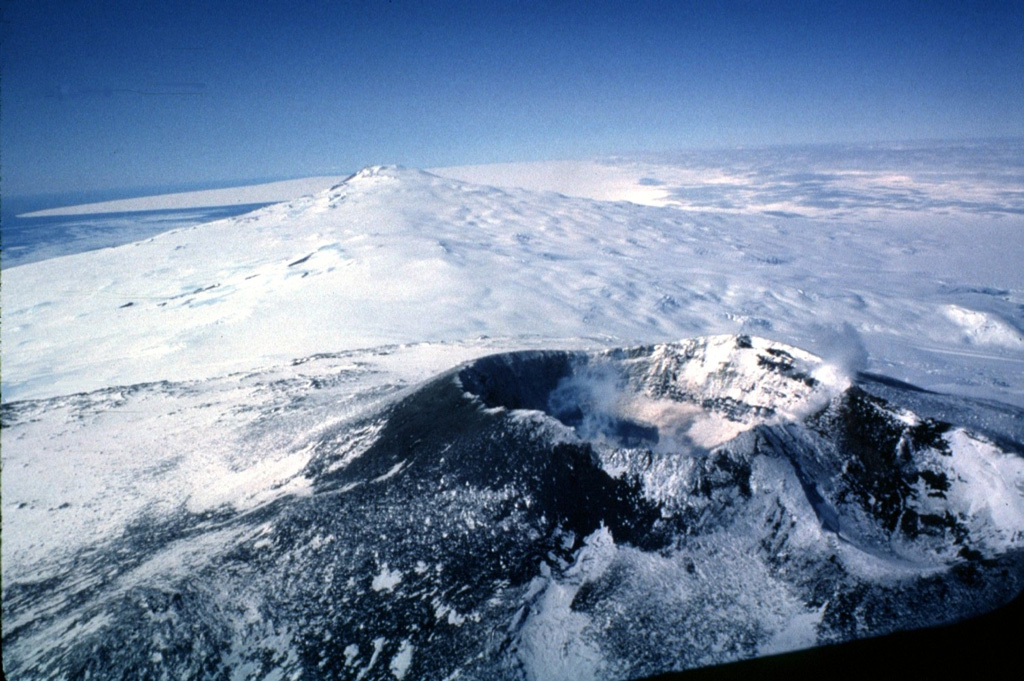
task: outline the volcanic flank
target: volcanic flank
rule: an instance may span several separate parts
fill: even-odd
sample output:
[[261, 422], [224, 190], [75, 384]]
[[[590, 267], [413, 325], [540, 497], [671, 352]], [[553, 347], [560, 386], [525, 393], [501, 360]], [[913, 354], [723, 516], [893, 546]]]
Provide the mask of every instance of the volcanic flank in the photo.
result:
[[[234, 674], [351, 678], [631, 678], [958, 620], [1005, 604], [1024, 587], [1024, 439], [999, 408], [866, 376], [845, 376], [810, 353], [752, 336], [714, 336], [676, 343], [598, 352], [536, 350], [486, 356], [309, 431], [298, 445], [308, 457], [294, 484], [260, 503], [191, 510], [135, 522], [123, 534], [73, 556], [74, 571], [4, 583], [4, 649], [8, 674], [43, 669], [48, 676], [179, 677], [228, 678]], [[182, 385], [156, 384], [120, 391], [125, 404], [183, 394]], [[5, 405], [4, 427], [30, 433], [32, 408]], [[286, 408], [301, 411], [333, 384], [303, 384], [303, 397]], [[900, 405], [904, 397], [945, 420], [915, 414]], [[991, 425], [984, 436], [956, 426], [958, 420]], [[88, 414], [88, 395], [74, 409]]]
[[546, 179], [533, 189], [488, 186], [490, 169], [367, 168], [321, 193], [110, 248], [39, 260], [3, 270], [3, 653], [8, 678], [334, 678], [627, 679], [928, 627], [991, 611], [1021, 593], [1024, 528], [1024, 296], [1016, 245], [1023, 224], [1012, 169], [1020, 145], [902, 150], [759, 152], [692, 165], [693, 158], [656, 157], [519, 167]]
[[[985, 222], [973, 215], [958, 216], [955, 228], [928, 224], [926, 229], [906, 218], [853, 220], [845, 213], [814, 219], [747, 213], [720, 214], [588, 199], [471, 184], [412, 169], [374, 166], [325, 191], [229, 219], [171, 231], [123, 246], [50, 259], [4, 271], [4, 400], [41, 398], [156, 380], [199, 380], [278, 364], [319, 353], [423, 342], [463, 342], [485, 336], [510, 340], [500, 349], [546, 346], [613, 347], [717, 333], [765, 335], [827, 355], [858, 349], [873, 370], [932, 389], [1024, 404], [1024, 373], [1018, 371], [1024, 340], [1019, 266], [1000, 268], [979, 248], [977, 234], [1002, 228], [1010, 238], [1014, 218]], [[854, 199], [863, 188], [842, 187]], [[850, 331], [837, 340], [834, 328]], [[866, 207], [878, 198], [862, 197]]]

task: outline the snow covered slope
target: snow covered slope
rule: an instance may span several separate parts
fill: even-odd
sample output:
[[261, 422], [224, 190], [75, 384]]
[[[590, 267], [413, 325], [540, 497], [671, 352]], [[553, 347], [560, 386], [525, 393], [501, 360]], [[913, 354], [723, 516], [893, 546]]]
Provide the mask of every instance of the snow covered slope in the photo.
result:
[[[979, 226], [977, 215], [961, 223], [935, 214], [879, 221], [697, 212], [476, 185], [402, 168], [370, 168], [325, 192], [224, 221], [163, 234], [143, 242], [16, 267], [4, 272], [3, 399], [41, 397], [146, 381], [197, 379], [284, 361], [310, 354], [394, 343], [467, 340], [484, 335], [507, 338], [514, 347], [521, 337], [583, 339], [592, 346], [657, 341], [708, 333], [756, 332], [853, 362], [867, 354], [870, 368], [930, 387], [1024, 403], [1024, 282], [1018, 268], [998, 267], [991, 250], [1013, 259], [1019, 250], [1022, 219], [1011, 216]], [[980, 226], [990, 234], [983, 241], [976, 238]]]
[[[900, 407], [910, 388], [841, 376], [812, 354], [756, 337], [718, 336], [670, 344], [595, 352], [539, 350], [491, 355], [410, 384], [412, 368], [445, 361], [431, 345], [315, 356], [274, 370], [200, 382], [147, 384], [4, 406], [4, 475], [4, 662], [8, 675], [209, 678], [264, 677], [362, 678], [625, 679], [956, 620], [1005, 603], [1024, 587], [1024, 412], [989, 438]], [[959, 398], [933, 397], [959, 420], [994, 423], [992, 406]]]
[[994, 608], [1021, 592], [1024, 525], [1024, 221], [1018, 165], [996, 144], [977, 149], [869, 150], [794, 160], [763, 152], [723, 160], [662, 157], [528, 168], [448, 169], [438, 174], [394, 167], [371, 167], [321, 193], [119, 247], [15, 266], [2, 272], [3, 650], [8, 675], [243, 678], [251, 676], [365, 678], [626, 678], [950, 621]]

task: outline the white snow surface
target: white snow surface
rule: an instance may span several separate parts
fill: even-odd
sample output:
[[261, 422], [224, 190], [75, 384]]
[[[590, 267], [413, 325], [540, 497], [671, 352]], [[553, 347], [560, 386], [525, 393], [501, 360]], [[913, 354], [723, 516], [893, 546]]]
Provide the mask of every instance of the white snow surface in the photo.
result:
[[[606, 348], [701, 337], [653, 351], [666, 368], [687, 353], [673, 384], [696, 395], [773, 408], [781, 420], [810, 413], [847, 386], [854, 371], [867, 369], [929, 387], [1024, 405], [1024, 216], [983, 177], [839, 169], [831, 181], [864, 204], [830, 207], [797, 192], [768, 191], [753, 169], [622, 159], [419, 171], [392, 167], [367, 168], [344, 183], [236, 218], [167, 233], [133, 244], [14, 267], [3, 271], [3, 398], [13, 417], [3, 430], [3, 578], [9, 584], [76, 575], [46, 606], [56, 609], [102, 581], [116, 594], [170, 575], [185, 575], [242, 541], [258, 552], [273, 543], [273, 522], [231, 531], [203, 523], [201, 541], [174, 541], [139, 565], [101, 575], [75, 573], [75, 556], [112, 543], [134, 522], [229, 509], [245, 514], [281, 498], [310, 493], [304, 474], [318, 440], [344, 432], [336, 467], [348, 465], [376, 433], [358, 419], [435, 374], [483, 354], [522, 348]], [[609, 622], [629, 630], [642, 626], [644, 613], [675, 605], [656, 644], [690, 652], [694, 665], [732, 659], [751, 619], [769, 636], [761, 655], [812, 645], [821, 618], [751, 556], [755, 535], [715, 536], [667, 558], [616, 544], [605, 526], [589, 536], [560, 577], [547, 570], [528, 584], [513, 654], [525, 678], [602, 678], [618, 674], [608, 656]], [[1024, 536], [1023, 463], [975, 436], [956, 428], [945, 436], [956, 452], [947, 462], [949, 504], [966, 516], [984, 554], [1019, 547]], [[605, 387], [599, 370], [584, 386], [598, 411], [659, 427], [665, 449], [712, 448], [753, 425], [647, 392], [627, 399]], [[792, 467], [763, 456], [752, 465], [753, 494], [780, 498], [792, 512], [791, 546], [813, 546], [830, 540], [807, 503]], [[390, 633], [343, 650], [355, 678], [406, 678], [428, 651]], [[245, 663], [271, 650], [287, 669], [296, 653], [288, 631], [260, 630], [256, 605], [243, 603], [255, 622], [228, 657], [239, 678], [258, 672]], [[625, 611], [581, 614], [570, 606], [584, 584], [623, 564], [634, 577], [617, 587]], [[644, 492], [661, 503], [678, 496], [691, 462], [656, 451]], [[416, 578], [412, 569], [381, 561], [363, 576], [374, 593], [393, 600]], [[815, 387], [761, 372], [755, 357], [773, 347], [783, 341], [795, 367], [819, 380]], [[843, 564], [855, 574], [890, 574], [901, 566], [836, 542]], [[36, 640], [65, 643], [107, 621], [50, 621]], [[473, 618], [436, 595], [433, 608], [439, 625], [462, 627]], [[931, 198], [911, 211], [884, 207], [871, 197], [900, 193]], [[698, 184], [733, 200], [729, 208], [694, 199]], [[404, 459], [368, 484], [383, 483], [405, 471]], [[736, 344], [735, 332], [750, 334], [750, 353]], [[922, 490], [921, 513], [934, 502]]]
[[[311, 445], [321, 433], [354, 421], [400, 391], [458, 363], [494, 350], [484, 341], [472, 344], [440, 346], [425, 344], [312, 357], [264, 371], [231, 374], [218, 379], [180, 384], [154, 383], [27, 403], [23, 412], [3, 429], [3, 577], [16, 581], [27, 574], [45, 576], [65, 569], [64, 560], [89, 546], [111, 541], [135, 519], [168, 517], [182, 510], [197, 513], [224, 508], [246, 511], [283, 496], [308, 494], [309, 482], [301, 473], [312, 455]], [[343, 463], [362, 453], [355, 444]], [[383, 572], [384, 584], [402, 574]], [[313, 382], [329, 384], [309, 394]], [[302, 410], [290, 409], [295, 400], [302, 400]]]
[[[712, 168], [686, 160], [614, 160], [438, 170], [447, 176], [396, 167], [371, 167], [330, 189], [235, 218], [165, 233], [141, 242], [13, 267], [3, 272], [3, 401], [39, 398], [158, 380], [197, 380], [284, 363], [296, 357], [391, 344], [463, 342], [489, 335], [507, 349], [556, 338], [562, 346], [618, 346], [719, 333], [751, 332], [816, 352], [846, 372], [867, 368], [928, 387], [1024, 404], [1024, 215], [984, 173], [945, 175], [843, 170], [830, 176], [847, 198], [836, 207], [814, 194], [814, 188], [779, 179], [769, 188], [750, 167]], [[695, 202], [691, 196], [699, 184], [732, 202]], [[451, 177], [530, 187], [503, 189]], [[905, 209], [899, 197], [924, 195], [916, 207]]]
[[[684, 364], [676, 385], [697, 394], [772, 406], [782, 419], [806, 414], [846, 386], [853, 372], [866, 369], [931, 388], [1024, 405], [1024, 223], [1019, 178], [945, 167], [941, 153], [930, 155], [938, 169], [840, 166], [801, 181], [770, 155], [747, 162], [697, 163], [691, 158], [620, 159], [442, 169], [368, 168], [342, 183], [243, 216], [170, 232], [136, 243], [12, 267], [3, 271], [2, 398], [11, 407], [12, 425], [3, 429], [3, 577], [8, 584], [68, 574], [82, 550], [110, 543], [135, 521], [230, 508], [243, 514], [287, 495], [308, 495], [311, 446], [326, 432], [348, 433], [336, 466], [346, 466], [375, 433], [347, 427], [394, 396], [463, 361], [508, 349], [624, 347], [701, 336], [685, 345], [697, 359]], [[580, 586], [618, 561], [639, 564], [635, 609], [642, 614], [646, 594], [674, 593], [679, 602], [723, 598], [717, 620], [698, 626], [679, 608], [676, 646], [725, 656], [733, 642], [715, 637], [755, 611], [773, 637], [762, 653], [809, 645], [821, 612], [807, 611], [781, 584], [768, 580], [741, 541], [670, 560], [614, 546], [604, 528], [588, 538], [566, 579], [532, 581], [519, 642], [526, 677], [573, 678], [609, 674], [597, 626], [569, 607]], [[1024, 529], [1020, 462], [963, 430], [953, 430], [949, 500], [975, 521], [980, 549], [994, 552], [1019, 543]], [[658, 426], [667, 441], [711, 448], [751, 426], [653, 395], [626, 400], [610, 392], [605, 412]], [[209, 542], [173, 544], [134, 569], [78, 577], [57, 602], [106, 579], [123, 590], [165, 574], [180, 574], [244, 538], [257, 550], [270, 544], [272, 526], [256, 528], [251, 537], [222, 537], [211, 520]], [[795, 366], [819, 379], [818, 388], [772, 382], [735, 345], [734, 333], [746, 333], [759, 351], [769, 339], [787, 343]], [[379, 637], [370, 647], [344, 649], [353, 674], [406, 676], [418, 653], [407, 639], [389, 659]], [[661, 456], [652, 467], [647, 494], [662, 501], [674, 495], [690, 463]], [[751, 482], [755, 491], [777, 485], [801, 508], [800, 486], [792, 471], [759, 458]], [[366, 576], [372, 590], [392, 598], [413, 575], [383, 563]], [[794, 545], [820, 542], [822, 529], [810, 510], [793, 525]], [[692, 570], [721, 571], [720, 594], [702, 592]], [[843, 561], [867, 571], [894, 568], [850, 549]], [[459, 627], [469, 617], [438, 599], [437, 618]], [[286, 634], [274, 631], [260, 639], [290, 651]], [[79, 630], [62, 619], [50, 625], [65, 640]], [[754, 580], [767, 585], [750, 604], [745, 587]], [[603, 394], [600, 374], [586, 386], [596, 400]], [[402, 474], [402, 461], [374, 482]], [[104, 627], [100, 619], [76, 627]]]
[[397, 570], [393, 571], [389, 570], [386, 563], [381, 567], [381, 571], [372, 579], [371, 588], [375, 591], [392, 591], [402, 581], [402, 572]]
[[411, 664], [415, 647], [406, 639], [401, 644], [398, 652], [392, 659], [390, 663], [390, 670], [393, 676], [399, 680], [404, 679], [407, 672]]

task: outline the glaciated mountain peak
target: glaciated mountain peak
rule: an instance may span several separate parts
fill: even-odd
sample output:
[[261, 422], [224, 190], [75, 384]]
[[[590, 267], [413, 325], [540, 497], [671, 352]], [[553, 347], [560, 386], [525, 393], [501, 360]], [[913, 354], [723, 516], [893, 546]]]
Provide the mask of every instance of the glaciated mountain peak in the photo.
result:
[[[873, 367], [901, 366], [901, 378], [934, 387], [956, 385], [989, 396], [1014, 395], [1018, 389], [1004, 368], [1018, 363], [1017, 346], [1005, 341], [1020, 307], [994, 288], [953, 290], [936, 285], [933, 270], [918, 271], [909, 259], [892, 257], [893, 230], [772, 216], [722, 215], [488, 187], [395, 166], [373, 166], [332, 189], [227, 220], [171, 231], [136, 243], [30, 264], [5, 272], [5, 349], [4, 359], [5, 399], [46, 396], [150, 380], [204, 378], [319, 352], [423, 341], [460, 341], [479, 337], [584, 339], [586, 344], [606, 347], [719, 333], [769, 336], [821, 352], [837, 328], [849, 329]], [[907, 281], [930, 289], [905, 296]]]
[[465, 184], [457, 180], [444, 179], [425, 171], [398, 165], [371, 165], [363, 168], [333, 187], [327, 191], [332, 192], [343, 187], [356, 188], [366, 191], [381, 189], [387, 186], [393, 186], [397, 183], [415, 184], [425, 182], [432, 185], [446, 184], [452, 186], [457, 186]]
[[381, 181], [390, 180], [408, 179], [425, 176], [424, 172], [398, 165], [374, 165], [365, 167], [352, 175], [344, 184], [355, 185], [372, 185]]

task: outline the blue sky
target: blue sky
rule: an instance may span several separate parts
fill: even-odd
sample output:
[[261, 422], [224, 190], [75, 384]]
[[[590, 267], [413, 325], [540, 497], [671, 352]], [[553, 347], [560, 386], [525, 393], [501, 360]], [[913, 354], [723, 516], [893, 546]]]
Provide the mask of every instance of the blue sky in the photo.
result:
[[694, 147], [986, 137], [1024, 135], [1024, 11], [1023, 2], [675, 2], [332, 2], [211, 0], [147, 2], [108, 0], [4, 0], [2, 31], [2, 186], [5, 195], [225, 182], [347, 172], [369, 164], [398, 163], [415, 167], [522, 160], [590, 157], [609, 153]]

